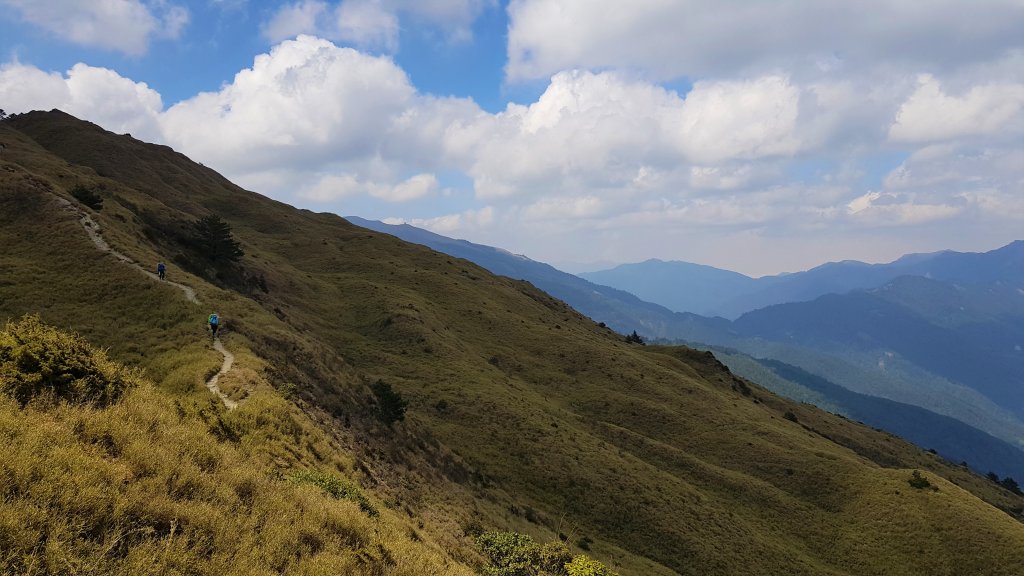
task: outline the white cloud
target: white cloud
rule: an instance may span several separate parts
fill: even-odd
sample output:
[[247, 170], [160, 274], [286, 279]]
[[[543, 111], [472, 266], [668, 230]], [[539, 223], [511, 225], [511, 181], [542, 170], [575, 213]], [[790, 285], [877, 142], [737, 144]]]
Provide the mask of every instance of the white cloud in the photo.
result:
[[965, 207], [939, 203], [930, 203], [911, 194], [905, 195], [877, 192], [870, 192], [847, 203], [847, 212], [853, 222], [870, 226], [900, 226], [917, 225], [954, 217], [962, 211]]
[[365, 48], [382, 49], [389, 52], [397, 51], [399, 29], [397, 15], [386, 8], [380, 0], [347, 0], [338, 5], [335, 14], [337, 35], [339, 39]]
[[607, 208], [607, 202], [595, 196], [578, 196], [576, 197], [558, 197], [541, 199], [525, 207], [522, 212], [522, 217], [528, 220], [577, 220], [593, 218], [604, 214]]
[[626, 4], [618, 0], [512, 0], [508, 9], [510, 17], [507, 74], [511, 80], [544, 78], [561, 70], [622, 68], [642, 70], [656, 78], [691, 78], [732, 76], [743, 73], [759, 74], [780, 68], [828, 73], [854, 68], [863, 69], [896, 63], [924, 69], [950, 69], [967, 63], [987, 61], [1021, 45], [1024, 16], [1019, 0], [976, 0], [968, 5], [959, 0], [936, 0], [925, 5], [887, 0], [791, 2], [751, 2], [747, 0], [723, 0], [711, 4], [697, 0], [634, 0]]
[[427, 2], [420, 0], [390, 0], [386, 3], [394, 6], [399, 10], [413, 17], [445, 30], [453, 41], [466, 41], [472, 37], [471, 26], [478, 16], [486, 9], [497, 5], [497, 0], [434, 0]]
[[163, 117], [163, 126], [168, 142], [184, 151], [232, 173], [275, 168], [297, 170], [322, 166], [335, 162], [365, 161], [379, 156], [392, 137], [392, 124], [415, 103], [415, 92], [404, 72], [389, 59], [369, 56], [348, 48], [339, 48], [327, 41], [301, 35], [297, 40], [283, 42], [266, 54], [257, 57], [252, 67], [236, 74], [234, 81], [215, 93], [203, 93], [170, 108]]
[[433, 174], [419, 174], [397, 183], [392, 184], [359, 180], [354, 174], [325, 174], [313, 185], [299, 193], [300, 197], [320, 202], [331, 202], [363, 194], [392, 203], [397, 203], [420, 199], [436, 194], [439, 183]]
[[1004, 133], [1024, 134], [1024, 83], [1006, 84], [989, 84], [971, 87], [967, 92], [959, 96], [945, 94], [939, 81], [931, 75], [921, 75], [917, 89], [900, 108], [889, 134], [892, 140], [906, 142], [933, 142], [966, 136], [993, 135]]
[[402, 20], [409, 19], [408, 28], [425, 25], [440, 30], [453, 41], [464, 41], [472, 38], [472, 24], [484, 9], [495, 4], [495, 0], [435, 0], [428, 2], [417, 0], [344, 0], [332, 3], [322, 0], [304, 0], [281, 6], [261, 28], [264, 37], [273, 42], [294, 38], [301, 34], [316, 35], [362, 48], [393, 53], [398, 50]]
[[367, 191], [367, 185], [359, 181], [353, 174], [328, 174], [321, 176], [317, 182], [305, 190], [299, 193], [300, 197], [320, 202], [329, 202], [353, 196]]
[[301, 34], [317, 34], [319, 30], [318, 22], [327, 12], [327, 5], [324, 1], [312, 0], [305, 0], [297, 3], [284, 5], [274, 14], [269, 21], [263, 24], [261, 28], [263, 36], [273, 43], [293, 38]]
[[681, 121], [682, 147], [689, 158], [698, 162], [711, 163], [738, 158], [754, 158], [778, 155], [791, 155], [800, 150], [800, 142], [795, 130], [799, 107], [800, 91], [783, 77], [767, 76], [750, 81], [740, 82], [699, 82], [686, 97]]
[[0, 65], [0, 99], [9, 113], [20, 113], [32, 110], [58, 108], [96, 123], [109, 130], [120, 133], [130, 132], [136, 137], [152, 141], [163, 141], [157, 119], [163, 107], [160, 95], [145, 84], [129, 80], [108, 69], [93, 67], [78, 63], [65, 76], [58, 73], [45, 73], [34, 67], [17, 64]]
[[66, 107], [70, 100], [70, 91], [62, 74], [55, 72], [47, 73], [33, 66], [28, 66], [15, 63], [10, 63], [0, 66], [0, 101], [7, 113], [20, 113], [35, 110], [45, 110]]
[[383, 188], [371, 193], [375, 197], [391, 202], [404, 202], [423, 198], [436, 194], [438, 187], [437, 177], [432, 174], [418, 174], [391, 187]]
[[62, 39], [81, 45], [117, 51], [136, 56], [144, 54], [152, 37], [177, 38], [189, 20], [189, 12], [184, 6], [157, 1], [151, 5], [135, 0], [0, 0], [0, 6], [13, 10], [24, 20], [42, 28]]
[[425, 219], [405, 219], [393, 217], [385, 219], [390, 223], [396, 224], [405, 223], [432, 231], [439, 234], [457, 234], [467, 232], [473, 232], [489, 228], [494, 224], [496, 217], [496, 210], [491, 206], [487, 206], [480, 209], [472, 210]]
[[[446, 149], [451, 157], [464, 158], [474, 179], [476, 192], [482, 198], [493, 199], [527, 195], [563, 194], [574, 195], [594, 189], [631, 193], [685, 183], [692, 177], [687, 163], [700, 163], [707, 174], [720, 168], [715, 164], [795, 155], [803, 146], [797, 132], [801, 90], [779, 76], [768, 76], [745, 82], [699, 82], [686, 98], [653, 84], [628, 79], [615, 73], [566, 72], [555, 75], [538, 101], [528, 106], [511, 104], [496, 116], [478, 116], [474, 121], [452, 126], [446, 133]], [[736, 187], [739, 180], [714, 184], [705, 179], [698, 184], [703, 187]], [[754, 168], [721, 167], [722, 171], [754, 173]]]

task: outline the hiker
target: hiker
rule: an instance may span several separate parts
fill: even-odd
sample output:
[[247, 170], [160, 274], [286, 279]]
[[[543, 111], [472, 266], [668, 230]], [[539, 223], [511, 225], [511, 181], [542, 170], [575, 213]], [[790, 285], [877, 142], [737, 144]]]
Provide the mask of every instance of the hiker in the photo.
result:
[[165, 279], [166, 267], [164, 263], [160, 262], [157, 266], [157, 272], [160, 279], [160, 280], [164, 280]]
[[208, 322], [209, 328], [211, 332], [211, 339], [215, 339], [217, 337], [217, 333], [219, 326], [219, 315], [215, 312], [208, 317]]

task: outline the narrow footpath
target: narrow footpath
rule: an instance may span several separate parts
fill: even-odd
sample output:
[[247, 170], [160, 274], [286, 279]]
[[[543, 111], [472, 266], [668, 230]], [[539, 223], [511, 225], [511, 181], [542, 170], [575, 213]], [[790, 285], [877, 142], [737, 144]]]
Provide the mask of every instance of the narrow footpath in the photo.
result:
[[[149, 277], [159, 282], [168, 284], [181, 290], [188, 301], [195, 304], [199, 304], [195, 291], [192, 287], [179, 283], [160, 279], [156, 273], [149, 270], [125, 255], [113, 249], [102, 236], [102, 230], [89, 214], [67, 199], [54, 195], [56, 199], [63, 209], [75, 215], [90, 239], [100, 251], [112, 254], [121, 262], [132, 267]], [[206, 382], [206, 387], [213, 393], [221, 399], [227, 409], [231, 410], [237, 407], [238, 403], [227, 396], [217, 385], [219, 378], [231, 370], [234, 360], [234, 355], [226, 349], [218, 337], [213, 340], [213, 348], [223, 355], [223, 362], [220, 370]]]
[[227, 409], [231, 410], [237, 407], [237, 402], [230, 399], [227, 395], [222, 392], [217, 383], [221, 375], [226, 374], [231, 368], [234, 361], [234, 355], [223, 346], [218, 337], [214, 339], [213, 347], [223, 355], [224, 359], [220, 370], [207, 381], [206, 385], [209, 390], [221, 399]]

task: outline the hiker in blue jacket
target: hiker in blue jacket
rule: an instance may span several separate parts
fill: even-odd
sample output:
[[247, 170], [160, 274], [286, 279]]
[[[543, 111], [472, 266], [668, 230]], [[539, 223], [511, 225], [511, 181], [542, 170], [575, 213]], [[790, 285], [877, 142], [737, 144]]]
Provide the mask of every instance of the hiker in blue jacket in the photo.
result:
[[215, 339], [217, 337], [217, 333], [220, 323], [218, 314], [215, 312], [210, 314], [208, 318], [208, 323], [211, 334], [211, 339]]
[[165, 279], [166, 267], [164, 263], [163, 262], [159, 262], [157, 266], [157, 272], [160, 279], [163, 280]]

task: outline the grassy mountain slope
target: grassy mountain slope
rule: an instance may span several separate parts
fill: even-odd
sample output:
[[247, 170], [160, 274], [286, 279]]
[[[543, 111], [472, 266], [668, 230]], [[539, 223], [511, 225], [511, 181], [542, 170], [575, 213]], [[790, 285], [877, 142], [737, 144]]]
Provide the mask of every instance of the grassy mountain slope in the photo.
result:
[[[732, 376], [711, 357], [680, 347], [633, 346], [527, 283], [497, 277], [472, 264], [351, 225], [338, 217], [302, 211], [242, 190], [166, 148], [146, 145], [56, 113], [32, 113], [0, 125], [0, 138], [10, 143], [0, 173], [2, 240], [14, 248], [3, 256], [0, 317], [38, 311], [47, 322], [81, 331], [117, 359], [140, 365], [157, 383], [157, 397], [199, 407], [210, 400], [201, 380], [218, 363], [199, 332], [206, 312], [215, 306], [227, 322], [226, 344], [238, 354], [244, 412], [251, 405], [249, 436], [220, 435], [217, 446], [255, 453], [268, 469], [315, 465], [351, 476], [388, 511], [389, 523], [405, 516], [438, 563], [478, 561], [466, 532], [507, 527], [550, 540], [561, 532], [625, 574], [1012, 574], [1024, 559], [1024, 525], [1002, 511], [1021, 507], [1020, 499], [893, 437], [780, 398]], [[197, 287], [202, 307], [92, 248], [76, 220], [52, 200], [80, 182], [98, 189], [105, 206], [96, 215], [110, 244], [140, 263], [167, 258], [195, 270], [194, 276], [173, 265], [169, 274]], [[186, 236], [189, 222], [211, 212], [228, 220], [246, 252], [239, 269], [217, 272], [198, 266]], [[386, 382], [410, 402], [405, 422], [381, 424], [371, 384]], [[275, 421], [290, 421], [309, 434], [271, 434]], [[283, 415], [266, 421], [260, 398], [274, 399]], [[938, 490], [912, 488], [912, 469], [918, 469]], [[212, 434], [222, 426], [212, 417], [204, 423]], [[405, 533], [403, 546], [417, 541]]]
[[934, 449], [950, 462], [965, 462], [980, 473], [995, 472], [1002, 476], [1024, 479], [1024, 453], [1019, 448], [950, 417], [940, 415], [916, 406], [858, 393], [849, 390], [799, 368], [771, 359], [756, 360], [737, 351], [714, 350], [715, 355], [734, 372], [788, 397], [800, 399], [827, 410], [887, 431], [923, 447]]
[[[913, 420], [923, 427], [912, 431], [905, 426], [890, 430], [882, 423], [895, 422], [887, 417], [893, 410], [888, 398], [899, 399], [912, 411], [913, 402], [956, 418], [1016, 444], [1024, 432], [1020, 421], [977, 392], [907, 363], [904, 358], [887, 359], [883, 374], [876, 369], [882, 352], [872, 351], [850, 355], [859, 343], [843, 342], [841, 358], [832, 357], [826, 352], [798, 349], [799, 342], [770, 343], [760, 338], [751, 339], [729, 321], [673, 312], [620, 291], [595, 284], [503, 250], [446, 237], [407, 225], [397, 226], [351, 217], [347, 218], [354, 223], [472, 261], [494, 273], [527, 280], [587, 315], [625, 333], [635, 330], [649, 337], [716, 343], [742, 347], [756, 354], [778, 354], [811, 370], [822, 370], [851, 389], [883, 397], [879, 401], [865, 400], [872, 407], [859, 418], [911, 439], [935, 439], [932, 427], [919, 418]], [[995, 350], [1022, 339], [1007, 334], [1022, 324], [1016, 321], [1022, 295], [1011, 285], [960, 286], [916, 276], [903, 276], [872, 292], [876, 296], [927, 318], [942, 330], [953, 326], [967, 334], [973, 346]], [[792, 283], [810, 285], [810, 295], [830, 286], [844, 292], [853, 286], [872, 285], [900, 270], [921, 270], [955, 276], [969, 269], [1007, 278], [1006, 263], [1011, 262], [1014, 245], [986, 254], [945, 253], [907, 256], [890, 265], [870, 265], [848, 262], [825, 265], [805, 273], [805, 282], [793, 278]], [[701, 267], [695, 271], [701, 278], [672, 276], [680, 263], [649, 262], [615, 268], [620, 280], [633, 278], [642, 284], [655, 277], [659, 289], [686, 298], [694, 289], [694, 283], [713, 279]], [[788, 397], [812, 403], [826, 410], [838, 411], [839, 395], [848, 400], [845, 392], [828, 388], [836, 397], [814, 392], [779, 378], [752, 360], [743, 364], [758, 376], [750, 378]], [[946, 436], [957, 446], [943, 453], [1002, 453], [1002, 447], [993, 449], [987, 435], [974, 432], [961, 435], [952, 432]], [[990, 468], [1017, 475], [1016, 453], [1010, 459]], [[961, 427], [935, 413], [943, 431]], [[999, 461], [983, 457], [974, 463], [979, 470]], [[929, 441], [921, 446], [943, 449], [950, 444]], [[961, 445], [967, 437], [980, 441], [970, 449]], [[719, 290], [716, 296], [729, 297], [730, 289]], [[783, 277], [762, 280], [782, 283]]]
[[661, 305], [642, 300], [630, 292], [594, 283], [577, 276], [560, 271], [549, 265], [516, 255], [501, 249], [450, 238], [408, 225], [391, 225], [355, 217], [346, 218], [360, 226], [395, 236], [406, 241], [424, 245], [440, 252], [471, 261], [495, 274], [528, 281], [544, 291], [569, 304], [575, 309], [598, 322], [603, 322], [620, 332], [629, 333], [635, 330], [650, 337], [672, 337], [683, 332], [690, 333], [697, 331], [713, 333], [728, 326], [725, 320], [700, 318], [690, 314], [676, 313]]
[[[214, 406], [172, 400], [149, 383], [130, 376], [134, 388], [107, 406], [38, 396], [23, 406], [9, 395], [0, 395], [0, 435], [6, 447], [0, 470], [0, 498], [0, 572], [7, 574], [382, 574], [472, 574], [471, 569], [448, 560], [435, 544], [408, 537], [416, 528], [406, 519], [367, 500], [347, 477], [348, 461], [314, 458], [316, 451], [328, 452], [330, 446], [323, 432], [296, 422], [296, 410], [271, 394], [259, 393], [240, 409], [226, 413]], [[108, 367], [102, 353], [78, 342], [69, 353], [69, 337], [30, 318], [0, 330], [0, 383], [42, 374], [44, 383], [58, 375], [82, 374], [83, 368], [101, 365], [104, 377], [119, 368]], [[298, 447], [291, 471], [272, 465], [258, 449], [278, 443]], [[327, 492], [321, 486], [345, 486], [348, 498], [341, 491]]]

